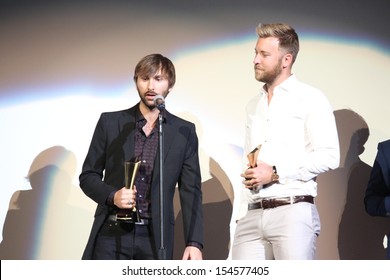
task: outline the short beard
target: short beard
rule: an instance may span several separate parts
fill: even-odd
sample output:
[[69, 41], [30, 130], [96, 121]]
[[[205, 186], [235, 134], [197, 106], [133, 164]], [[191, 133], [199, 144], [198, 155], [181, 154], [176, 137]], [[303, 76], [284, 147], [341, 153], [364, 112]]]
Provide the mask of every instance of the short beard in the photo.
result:
[[[154, 102], [153, 103], [149, 105], [144, 95], [140, 93], [140, 90], [137, 85], [137, 90], [140, 98], [140, 102], [144, 104], [148, 109], [152, 111], [152, 110], [156, 108], [156, 106]], [[166, 96], [169, 92], [168, 90], [162, 93], [161, 94], [161, 95], [165, 95]], [[155, 94], [157, 94], [156, 92]]]
[[281, 73], [282, 71], [282, 66], [281, 68], [282, 60], [281, 58], [278, 63], [274, 68], [269, 71], [265, 71], [261, 73], [258, 74], [260, 75], [255, 74], [255, 79], [266, 84], [273, 84], [273, 83]]
[[150, 105], [148, 103], [144, 97], [145, 96], [140, 96], [141, 102], [150, 110], [152, 110], [157, 107], [156, 106], [154, 103]]

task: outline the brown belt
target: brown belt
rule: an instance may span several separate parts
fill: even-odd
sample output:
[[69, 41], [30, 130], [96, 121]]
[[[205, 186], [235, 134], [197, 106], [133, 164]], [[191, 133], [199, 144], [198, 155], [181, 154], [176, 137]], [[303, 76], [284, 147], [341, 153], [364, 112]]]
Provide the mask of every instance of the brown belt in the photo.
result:
[[296, 196], [279, 198], [275, 198], [263, 199], [257, 202], [249, 204], [248, 206], [248, 210], [261, 209], [266, 209], [278, 207], [280, 206], [293, 204], [301, 202], [307, 202], [313, 204], [314, 204], [314, 197], [306, 195], [301, 195], [303, 196]]

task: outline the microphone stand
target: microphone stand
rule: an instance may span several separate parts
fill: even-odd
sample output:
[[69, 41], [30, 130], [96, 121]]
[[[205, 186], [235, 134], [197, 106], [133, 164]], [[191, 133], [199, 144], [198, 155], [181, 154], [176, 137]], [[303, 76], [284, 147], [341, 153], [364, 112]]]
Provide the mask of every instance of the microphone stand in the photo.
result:
[[163, 171], [163, 131], [162, 126], [163, 118], [162, 113], [165, 108], [162, 105], [161, 107], [157, 106], [160, 111], [158, 119], [159, 119], [159, 172], [160, 176], [159, 177], [159, 198], [160, 220], [160, 246], [158, 254], [159, 254], [159, 259], [162, 260], [166, 260], [166, 250], [164, 240], [164, 199], [163, 184], [164, 180]]

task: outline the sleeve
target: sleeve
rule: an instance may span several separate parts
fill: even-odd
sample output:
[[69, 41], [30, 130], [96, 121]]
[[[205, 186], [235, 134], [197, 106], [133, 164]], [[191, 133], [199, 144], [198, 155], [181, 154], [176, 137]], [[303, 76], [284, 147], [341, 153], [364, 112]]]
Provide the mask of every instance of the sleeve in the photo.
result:
[[107, 200], [111, 193], [117, 190], [103, 181], [103, 176], [105, 168], [106, 151], [105, 149], [107, 145], [107, 134], [105, 122], [105, 114], [103, 113], [100, 117], [96, 126], [85, 160], [83, 164], [82, 171], [79, 177], [80, 186], [84, 193], [98, 204], [106, 204]]
[[181, 204], [183, 215], [184, 233], [186, 244], [193, 244], [197, 243], [200, 248], [203, 248], [204, 239], [203, 218], [202, 202], [201, 179], [198, 151], [198, 139], [195, 130], [195, 125], [192, 124], [187, 141], [187, 146], [180, 179], [178, 184]]
[[367, 186], [364, 199], [365, 208], [367, 213], [372, 216], [389, 216], [390, 212], [390, 191], [389, 186], [386, 180], [386, 172], [389, 172], [389, 168], [387, 164], [388, 158], [390, 158], [390, 154], [386, 155], [384, 150], [382, 148], [381, 144], [379, 144], [377, 153]]
[[[340, 149], [336, 121], [331, 105], [322, 92], [318, 93], [307, 99], [305, 107], [309, 109], [306, 117], [304, 131], [306, 154], [297, 161], [295, 165], [288, 162], [277, 164], [278, 172], [281, 177], [280, 182], [287, 180], [297, 180], [308, 181], [314, 178], [320, 174], [327, 171], [338, 168], [340, 163]], [[283, 176], [287, 174], [287, 178]]]

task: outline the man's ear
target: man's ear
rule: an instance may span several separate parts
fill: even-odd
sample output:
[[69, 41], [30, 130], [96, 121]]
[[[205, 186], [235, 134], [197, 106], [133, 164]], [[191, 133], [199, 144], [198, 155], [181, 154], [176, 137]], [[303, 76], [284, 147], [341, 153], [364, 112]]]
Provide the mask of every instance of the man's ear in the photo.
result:
[[283, 68], [286, 68], [292, 65], [293, 58], [292, 54], [288, 54], [290, 53], [286, 54], [283, 56], [282, 63]]

